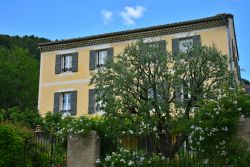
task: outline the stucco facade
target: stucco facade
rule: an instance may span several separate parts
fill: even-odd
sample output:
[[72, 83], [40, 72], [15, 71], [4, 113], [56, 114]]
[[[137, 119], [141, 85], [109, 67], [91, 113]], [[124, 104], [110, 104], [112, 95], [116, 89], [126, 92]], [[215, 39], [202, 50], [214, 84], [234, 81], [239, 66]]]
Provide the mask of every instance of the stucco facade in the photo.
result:
[[[76, 116], [84, 115], [89, 113], [89, 91], [90, 87], [88, 85], [90, 78], [90, 51], [109, 48], [113, 48], [113, 56], [115, 56], [122, 52], [125, 47], [131, 42], [135, 42], [138, 37], [137, 35], [131, 35], [141, 33], [144, 40], [153, 41], [162, 40], [166, 41], [166, 50], [172, 52], [172, 39], [178, 38], [191, 37], [198, 34], [203, 45], [210, 45], [215, 44], [218, 49], [224, 54], [228, 55], [228, 60], [233, 60], [228, 62], [228, 69], [234, 72], [236, 80], [239, 77], [237, 44], [235, 34], [233, 22], [233, 16], [230, 14], [222, 14], [207, 18], [178, 23], [170, 24], [135, 30], [100, 35], [56, 42], [41, 44], [39, 47], [41, 51], [40, 72], [39, 95], [38, 108], [42, 116], [48, 112], [53, 112], [55, 103], [55, 92], [66, 92], [75, 91], [77, 92], [76, 105]], [[55, 74], [56, 55], [62, 55], [75, 52], [78, 52], [78, 67], [77, 72], [64, 72], [59, 74]], [[159, 32], [162, 30], [158, 35], [150, 32]], [[222, 24], [216, 24], [221, 20]], [[201, 25], [206, 24], [207, 26], [202, 27]], [[192, 25], [193, 29], [188, 27]], [[168, 30], [173, 28], [173, 31]], [[119, 42], [119, 35], [121, 40]]]

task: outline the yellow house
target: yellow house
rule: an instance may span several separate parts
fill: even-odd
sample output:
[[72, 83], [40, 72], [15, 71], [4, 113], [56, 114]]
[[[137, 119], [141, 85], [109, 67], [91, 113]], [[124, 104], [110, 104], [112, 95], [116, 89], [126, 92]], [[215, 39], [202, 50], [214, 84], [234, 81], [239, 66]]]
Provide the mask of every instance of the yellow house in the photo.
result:
[[105, 65], [105, 58], [108, 56], [115, 56], [122, 52], [129, 43], [134, 42], [139, 38], [143, 38], [148, 41], [164, 41], [167, 50], [173, 52], [184, 49], [183, 43], [188, 40], [194, 43], [200, 41], [206, 45], [210, 45], [215, 44], [218, 49], [224, 54], [228, 54], [228, 70], [234, 73], [236, 81], [240, 78], [240, 73], [238, 64], [239, 58], [236, 39], [233, 16], [232, 14], [220, 14], [215, 16], [194, 20], [181, 22], [150, 27], [131, 30], [111, 33], [96, 35], [73, 39], [45, 43], [38, 45], [41, 52], [40, 71], [39, 96], [38, 101], [38, 109], [42, 116], [48, 112], [61, 112], [66, 115], [79, 116], [86, 114], [90, 114], [99, 111], [99, 104], [95, 103], [94, 89], [88, 86], [91, 71]]

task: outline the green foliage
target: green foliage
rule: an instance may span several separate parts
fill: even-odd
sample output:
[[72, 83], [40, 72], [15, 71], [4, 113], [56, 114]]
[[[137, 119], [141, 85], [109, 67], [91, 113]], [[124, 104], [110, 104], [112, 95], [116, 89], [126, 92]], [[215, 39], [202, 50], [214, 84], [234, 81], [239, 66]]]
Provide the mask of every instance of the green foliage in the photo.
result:
[[241, 113], [246, 117], [250, 117], [250, 95], [244, 93], [240, 93], [242, 94], [238, 97], [239, 106], [241, 107]]
[[30, 36], [24, 36], [22, 37], [16, 36], [0, 35], [0, 47], [3, 47], [9, 49], [13, 48], [17, 46], [17, 47], [24, 48], [28, 50], [32, 58], [34, 58], [38, 60], [40, 59], [40, 53], [38, 47], [38, 43], [49, 42], [50, 40], [43, 38], [36, 37], [32, 35]]
[[138, 153], [121, 148], [120, 150], [116, 152], [112, 152], [112, 154], [108, 155], [102, 160], [100, 162], [99, 158], [96, 162], [98, 167], [112, 166], [119, 167], [127, 167], [131, 166], [144, 167], [159, 166], [164, 165], [162, 164], [167, 164], [168, 160], [163, 156], [159, 154], [154, 154], [149, 157], [141, 155]]
[[0, 167], [12, 166], [16, 166], [23, 162], [23, 152], [26, 139], [27, 139], [30, 137], [31, 133], [25, 129], [8, 124], [0, 124], [0, 151]]
[[246, 149], [248, 147], [244, 147], [242, 142], [237, 139], [237, 130], [242, 110], [242, 100], [243, 96], [231, 90], [226, 94], [219, 98], [215, 101], [208, 101], [200, 108], [199, 113], [195, 115], [194, 123], [191, 127], [191, 132], [189, 142], [191, 145], [192, 150], [196, 151], [202, 158], [207, 160], [209, 164], [213, 164], [216, 166], [230, 165], [237, 166], [242, 166], [239, 164], [249, 164], [250, 161], [249, 154]]
[[115, 57], [113, 61], [107, 59], [107, 64], [105, 69], [100, 69], [92, 74], [91, 84], [95, 85], [97, 96], [97, 101], [101, 100], [105, 104], [103, 107], [106, 112], [105, 117], [112, 119], [113, 126], [110, 130], [117, 134], [129, 134], [144, 135], [153, 134], [156, 138], [155, 150], [163, 154], [167, 157], [173, 157], [188, 136], [184, 134], [179, 137], [177, 142], [173, 146], [159, 145], [164, 142], [171, 143], [170, 133], [175, 132], [187, 132], [192, 122], [192, 117], [196, 114], [194, 108], [198, 108], [203, 105], [204, 100], [215, 99], [226, 91], [225, 87], [228, 83], [229, 74], [227, 68], [226, 54], [225, 56], [214, 46], [204, 46], [198, 44], [188, 48], [187, 52], [181, 52], [173, 55], [165, 51], [165, 47], [162, 42], [145, 43], [141, 40], [136, 43], [127, 46], [121, 54]]
[[242, 78], [241, 77], [241, 81], [242, 83], [250, 86], [250, 81], [246, 79]]
[[1, 47], [0, 48], [0, 64], [1, 68], [0, 73], [0, 108], [8, 108], [16, 106], [23, 108], [30, 107], [30, 108], [35, 107], [37, 103], [38, 91], [38, 84], [39, 68], [38, 70], [39, 65], [37, 61], [29, 55], [28, 51], [24, 49], [16, 47], [9, 49], [11, 50]]
[[1, 121], [6, 122], [10, 122], [14, 124], [21, 125], [30, 128], [35, 128], [36, 125], [40, 125], [43, 123], [42, 120], [41, 116], [39, 115], [38, 111], [29, 109], [27, 108], [23, 110], [17, 107], [12, 107], [14, 108], [4, 109], [0, 109], [0, 123]]
[[16, 106], [23, 108], [36, 108], [37, 104], [38, 91], [39, 71], [39, 65], [40, 53], [38, 47], [38, 43], [44, 42], [48, 42], [49, 40], [44, 38], [40, 38], [33, 36], [25, 36], [21, 37], [17, 36], [0, 35], [0, 64], [1, 68], [0, 73], [0, 108], [10, 108]]
[[[38, 167], [51, 166], [52, 163], [55, 166], [65, 167], [66, 165], [66, 154], [67, 142], [66, 144], [54, 136], [53, 140], [57, 141], [53, 144], [50, 143], [51, 138], [50, 137], [52, 136], [41, 135], [40, 138], [36, 138], [32, 140], [36, 140], [34, 143], [30, 144], [26, 161], [27, 166], [34, 167]], [[53, 153], [51, 152], [52, 150], [51, 149], [53, 146]]]
[[189, 153], [185, 154], [176, 154], [176, 157], [172, 159], [167, 158], [161, 154], [156, 154], [154, 153], [150, 154], [146, 154], [141, 151], [132, 151], [122, 148], [117, 151], [118, 152], [113, 152], [102, 159], [97, 159], [96, 163], [98, 167], [113, 167], [111, 166], [120, 167], [128, 167], [132, 166], [139, 167], [187, 167], [201, 167], [199, 166], [206, 167], [211, 167], [203, 161], [199, 159], [197, 155]]
[[67, 138], [69, 134], [75, 134], [79, 135], [83, 137], [90, 131], [93, 130], [97, 131], [101, 138], [101, 157], [104, 157], [106, 154], [116, 150], [117, 148], [118, 142], [117, 137], [118, 135], [113, 133], [110, 129], [112, 124], [112, 120], [107, 119], [106, 117], [94, 116], [85, 115], [78, 118], [72, 117], [64, 117], [59, 113], [47, 113], [44, 119], [43, 125], [43, 129], [46, 135], [47, 134], [52, 134], [59, 137], [63, 138], [64, 141], [67, 142]]

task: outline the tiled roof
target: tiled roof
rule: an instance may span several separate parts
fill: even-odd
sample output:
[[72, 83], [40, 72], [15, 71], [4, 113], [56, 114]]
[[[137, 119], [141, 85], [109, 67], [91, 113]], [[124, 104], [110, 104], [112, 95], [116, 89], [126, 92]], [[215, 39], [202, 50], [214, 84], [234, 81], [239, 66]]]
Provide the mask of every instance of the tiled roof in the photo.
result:
[[164, 35], [177, 33], [209, 28], [227, 25], [227, 18], [234, 16], [231, 14], [219, 14], [214, 16], [205, 18], [187, 21], [169, 24], [161, 25], [150, 27], [124, 31], [110, 33], [90, 36], [79, 38], [65, 40], [43, 43], [39, 44], [39, 48], [41, 52], [44, 52], [58, 50], [68, 49], [87, 46], [110, 43], [125, 41], [130, 40], [141, 38], [151, 37]]

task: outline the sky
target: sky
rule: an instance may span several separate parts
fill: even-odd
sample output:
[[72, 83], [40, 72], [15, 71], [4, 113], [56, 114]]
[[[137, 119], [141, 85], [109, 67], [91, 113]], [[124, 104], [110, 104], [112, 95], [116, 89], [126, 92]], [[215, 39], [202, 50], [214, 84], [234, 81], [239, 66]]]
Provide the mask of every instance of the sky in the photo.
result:
[[145, 27], [182, 21], [196, 19], [215, 15], [221, 13], [230, 13], [234, 15], [235, 26], [237, 39], [238, 49], [240, 57], [240, 66], [242, 70], [241, 74], [243, 78], [250, 80], [250, 60], [248, 50], [249, 46], [250, 33], [249, 29], [250, 25], [250, 0], [90, 0], [5, 0], [0, 0], [0, 34], [17, 35], [21, 36], [28, 35], [33, 35], [50, 39], [50, 40], [75, 38], [98, 34]]

